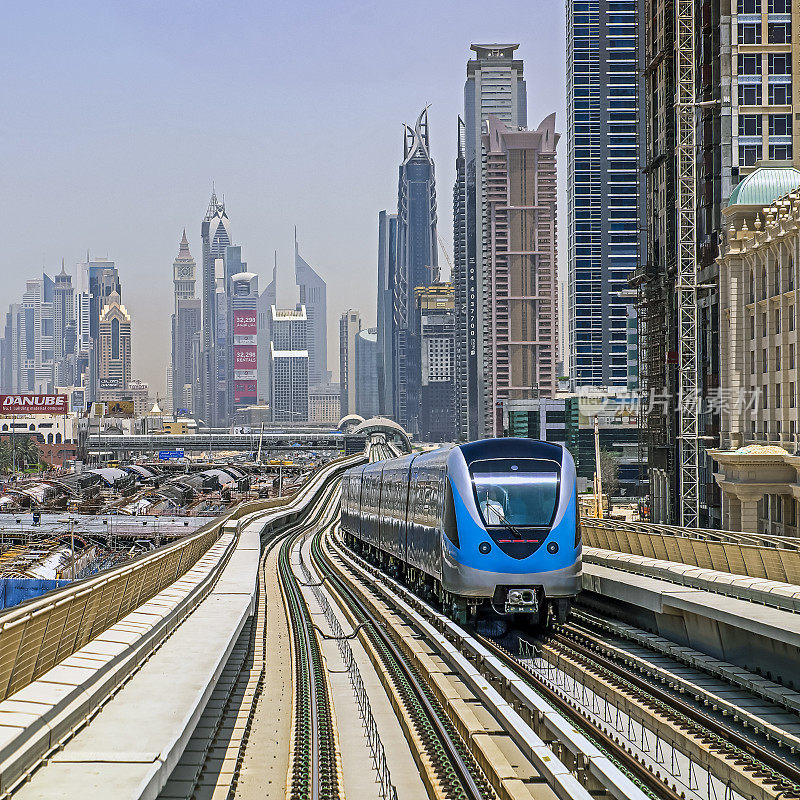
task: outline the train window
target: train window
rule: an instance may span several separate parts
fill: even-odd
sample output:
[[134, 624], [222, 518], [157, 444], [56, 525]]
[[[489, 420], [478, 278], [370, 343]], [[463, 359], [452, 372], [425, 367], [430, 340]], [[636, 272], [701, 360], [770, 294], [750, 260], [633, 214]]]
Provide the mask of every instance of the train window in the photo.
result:
[[470, 466], [479, 512], [486, 527], [509, 526], [534, 527], [550, 527], [556, 511], [559, 493], [559, 472], [557, 464], [528, 459], [496, 459], [475, 462]]
[[445, 498], [443, 518], [443, 529], [446, 536], [456, 547], [460, 547], [454, 503], [453, 492], [450, 482], [446, 478], [445, 483]]

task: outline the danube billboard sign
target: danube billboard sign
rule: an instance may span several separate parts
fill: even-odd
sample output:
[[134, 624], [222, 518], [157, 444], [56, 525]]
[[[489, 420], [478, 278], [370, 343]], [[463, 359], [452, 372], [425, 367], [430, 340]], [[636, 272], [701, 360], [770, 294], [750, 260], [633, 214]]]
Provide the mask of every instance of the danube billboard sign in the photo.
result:
[[66, 414], [69, 410], [69, 399], [67, 395], [0, 395], [0, 414], [7, 415], [54, 414]]
[[233, 335], [255, 336], [257, 332], [256, 312], [249, 310], [235, 310], [233, 313]]

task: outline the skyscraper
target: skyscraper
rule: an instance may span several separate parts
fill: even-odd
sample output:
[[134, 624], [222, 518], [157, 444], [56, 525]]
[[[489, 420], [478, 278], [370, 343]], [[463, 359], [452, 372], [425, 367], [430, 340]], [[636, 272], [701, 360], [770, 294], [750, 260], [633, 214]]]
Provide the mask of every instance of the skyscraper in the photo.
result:
[[309, 412], [309, 395], [308, 372], [309, 356], [307, 348], [308, 321], [305, 308], [299, 303], [295, 309], [278, 309], [272, 306], [270, 327], [271, 333], [270, 353], [271, 369], [271, 394], [272, 419], [276, 422], [294, 423], [307, 421]]
[[376, 360], [378, 388], [378, 408], [381, 415], [392, 416], [394, 404], [393, 339], [393, 291], [397, 249], [397, 215], [381, 211], [379, 215], [378, 242], [378, 265], [377, 326]]
[[643, 24], [644, 4], [636, 0], [588, 0], [579, 4], [567, 3], [567, 123], [568, 309], [571, 350], [568, 368], [573, 385], [626, 386], [628, 373], [626, 330], [629, 307], [636, 299], [628, 290], [628, 278], [636, 269], [644, 244], [644, 182], [642, 163], [644, 127], [644, 105], [641, 101], [644, 63], [643, 49], [637, 46], [637, 37]]
[[300, 304], [305, 306], [308, 322], [309, 386], [317, 386], [329, 382], [330, 378], [327, 368], [327, 290], [326, 283], [317, 273], [300, 255], [295, 232], [295, 276], [300, 295]]
[[377, 349], [378, 338], [377, 333], [377, 328], [371, 328], [367, 330], [360, 330], [355, 339], [355, 405], [356, 413], [367, 419], [378, 415]]
[[342, 313], [340, 320], [339, 352], [340, 366], [340, 406], [341, 418], [356, 412], [356, 382], [355, 348], [356, 338], [361, 328], [361, 319], [358, 311], [350, 309]]
[[512, 128], [490, 114], [482, 145], [485, 157], [486, 242], [482, 288], [484, 300], [483, 373], [484, 377], [482, 434], [487, 436], [503, 435], [503, 401], [554, 397], [557, 387], [556, 363], [558, 347], [556, 212], [556, 146], [560, 137], [555, 130], [555, 114], [551, 114], [534, 130]]
[[69, 386], [75, 384], [76, 372], [76, 361], [75, 357], [76, 341], [75, 307], [74, 292], [71, 276], [66, 273], [62, 259], [62, 268], [55, 278], [53, 293], [53, 334], [54, 386]]
[[455, 437], [455, 403], [454, 294], [452, 284], [442, 283], [415, 289], [415, 302], [417, 307], [418, 335], [421, 353], [419, 432], [420, 438], [425, 441], [452, 441]]
[[220, 390], [220, 379], [225, 384], [227, 377], [227, 365], [219, 365], [217, 356], [218, 326], [221, 306], [226, 307], [225, 300], [217, 297], [219, 288], [224, 295], [226, 282], [224, 259], [226, 249], [231, 243], [228, 218], [224, 203], [219, 201], [213, 190], [206, 214], [201, 224], [203, 293], [202, 298], [202, 361], [201, 378], [202, 402], [195, 404], [195, 414], [202, 415], [209, 426], [220, 425], [225, 418], [226, 392]]
[[108, 385], [121, 390], [127, 389], [131, 379], [131, 318], [126, 309], [122, 304], [118, 292], [112, 292], [101, 312], [99, 320], [98, 355], [98, 386]]
[[523, 76], [523, 62], [513, 57], [518, 44], [473, 44], [474, 58], [468, 61], [464, 97], [463, 129], [459, 126], [459, 159], [463, 158], [462, 166], [457, 160], [457, 177], [454, 192], [454, 219], [457, 223], [455, 248], [454, 277], [459, 313], [467, 318], [457, 328], [457, 360], [459, 377], [458, 431], [463, 438], [473, 439], [478, 437], [483, 413], [481, 398], [483, 394], [483, 339], [485, 334], [484, 261], [484, 186], [482, 140], [484, 125], [490, 114], [512, 127], [525, 127], [527, 123], [526, 85]]
[[201, 329], [201, 300], [195, 296], [196, 276], [196, 264], [189, 250], [189, 244], [184, 230], [178, 254], [173, 263], [173, 280], [174, 308], [172, 318], [171, 399], [173, 410], [189, 407], [185, 404], [189, 394], [193, 394], [195, 368], [192, 362], [193, 352], [193, 340]]
[[[470, 277], [467, 270], [468, 259], [467, 246], [468, 234], [467, 225], [466, 138], [466, 127], [460, 116], [457, 122], [457, 140], [456, 177], [453, 190], [453, 233], [454, 259], [452, 281], [454, 293], [454, 438], [459, 441], [467, 441], [470, 437], [470, 431], [477, 431], [477, 404], [470, 405], [470, 386], [474, 389], [477, 385], [476, 357], [477, 349], [477, 297], [474, 276]], [[474, 270], [474, 257], [472, 263]]]
[[411, 434], [418, 432], [420, 361], [419, 343], [415, 334], [417, 328], [414, 291], [417, 287], [426, 286], [439, 281], [437, 234], [435, 171], [430, 149], [427, 108], [420, 113], [413, 129], [404, 125], [404, 158], [399, 170], [397, 228], [397, 257], [393, 290], [394, 359], [394, 411], [396, 420]]
[[276, 262], [273, 268], [272, 280], [259, 295], [257, 302], [257, 342], [258, 354], [257, 377], [257, 394], [259, 403], [269, 404], [271, 398], [269, 345], [271, 338], [270, 330], [271, 316], [271, 308], [276, 305], [277, 271], [277, 254]]
[[[121, 287], [119, 274], [114, 262], [106, 258], [98, 257], [90, 259], [87, 252], [87, 262], [78, 265], [79, 294], [81, 296], [76, 305], [76, 315], [79, 310], [85, 319], [79, 321], [79, 335], [78, 340], [81, 347], [78, 358], [79, 369], [83, 368], [82, 382], [87, 389], [87, 399], [94, 400], [98, 389], [98, 359], [99, 321], [101, 312], [113, 293], [121, 296]], [[88, 332], [83, 323], [88, 321]]]
[[257, 404], [258, 357], [257, 337], [258, 331], [258, 276], [245, 270], [230, 276], [229, 283], [229, 317], [231, 328], [229, 366], [229, 386], [233, 388], [230, 393], [228, 415], [232, 416], [236, 409]]

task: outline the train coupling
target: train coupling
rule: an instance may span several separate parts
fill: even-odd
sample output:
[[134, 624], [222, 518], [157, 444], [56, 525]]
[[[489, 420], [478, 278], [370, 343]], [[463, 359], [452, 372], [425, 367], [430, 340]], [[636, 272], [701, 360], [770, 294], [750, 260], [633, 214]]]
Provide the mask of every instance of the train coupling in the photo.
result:
[[505, 613], [537, 613], [539, 609], [539, 602], [538, 593], [535, 589], [529, 588], [509, 588], [506, 596], [505, 609]]

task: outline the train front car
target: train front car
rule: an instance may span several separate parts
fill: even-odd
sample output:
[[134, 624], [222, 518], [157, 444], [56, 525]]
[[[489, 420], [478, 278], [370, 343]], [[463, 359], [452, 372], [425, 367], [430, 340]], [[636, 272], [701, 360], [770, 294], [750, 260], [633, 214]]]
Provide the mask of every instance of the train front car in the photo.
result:
[[[453, 447], [447, 457], [447, 491], [451, 492], [457, 537], [442, 536], [441, 580], [443, 589], [460, 605], [474, 608], [488, 598], [497, 612], [531, 615], [542, 623], [547, 622], [548, 612], [558, 621], [565, 620], [571, 602], [581, 589], [581, 546], [577, 514], [575, 466], [570, 453], [562, 446], [529, 439], [503, 438], [484, 440]], [[445, 533], [448, 521], [445, 513]]]

